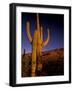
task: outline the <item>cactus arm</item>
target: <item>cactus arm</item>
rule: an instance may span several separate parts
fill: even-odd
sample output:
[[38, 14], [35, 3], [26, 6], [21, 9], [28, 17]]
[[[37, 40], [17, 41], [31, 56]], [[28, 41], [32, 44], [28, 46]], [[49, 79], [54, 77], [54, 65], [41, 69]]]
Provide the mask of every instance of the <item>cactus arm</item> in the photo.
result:
[[37, 12], [37, 28], [38, 32], [40, 28], [39, 21], [39, 14]]
[[43, 29], [41, 25], [40, 37], [41, 35], [41, 43], [43, 40]]
[[42, 43], [42, 47], [45, 47], [48, 43], [50, 39], [50, 33], [48, 29], [48, 35], [47, 39], [43, 42]]
[[26, 34], [30, 43], [32, 43], [32, 38], [30, 34], [30, 24], [27, 20], [26, 25]]

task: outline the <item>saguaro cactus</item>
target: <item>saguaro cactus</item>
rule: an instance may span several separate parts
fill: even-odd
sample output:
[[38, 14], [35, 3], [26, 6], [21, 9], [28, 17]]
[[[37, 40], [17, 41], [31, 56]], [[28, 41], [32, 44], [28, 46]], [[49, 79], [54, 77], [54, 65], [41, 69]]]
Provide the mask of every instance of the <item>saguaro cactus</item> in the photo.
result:
[[42, 48], [48, 44], [50, 38], [50, 34], [48, 29], [48, 36], [46, 40], [44, 42], [43, 39], [43, 34], [42, 36], [43, 29], [41, 25], [40, 27], [39, 20], [39, 14], [37, 14], [37, 24], [36, 22], [37, 25], [36, 30], [35, 28], [33, 39], [30, 33], [30, 23], [28, 20], [26, 23], [26, 33], [29, 41], [32, 45], [32, 61], [31, 66], [32, 64], [31, 71], [31, 76], [36, 76], [36, 70], [39, 71], [42, 69], [42, 59], [41, 61], [42, 53]]

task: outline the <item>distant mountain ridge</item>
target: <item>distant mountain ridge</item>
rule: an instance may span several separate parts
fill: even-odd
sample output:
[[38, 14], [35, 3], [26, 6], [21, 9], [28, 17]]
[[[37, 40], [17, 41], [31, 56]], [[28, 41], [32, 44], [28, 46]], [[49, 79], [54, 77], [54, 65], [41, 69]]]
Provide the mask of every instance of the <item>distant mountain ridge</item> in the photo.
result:
[[[43, 51], [42, 54], [42, 59], [47, 58], [47, 59], [51, 59], [54, 60], [52, 59], [64, 58], [64, 48], [59, 48], [61, 49], [56, 49], [48, 51]], [[26, 54], [25, 55], [30, 57], [31, 55], [31, 53], [28, 53]], [[24, 55], [24, 54], [22, 55], [23, 57]]]

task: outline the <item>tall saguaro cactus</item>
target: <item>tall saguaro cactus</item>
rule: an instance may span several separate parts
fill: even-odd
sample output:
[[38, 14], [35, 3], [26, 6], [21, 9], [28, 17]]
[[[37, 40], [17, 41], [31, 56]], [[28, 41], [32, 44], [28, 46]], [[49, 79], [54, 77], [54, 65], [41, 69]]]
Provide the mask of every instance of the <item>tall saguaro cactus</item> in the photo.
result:
[[26, 23], [26, 32], [28, 39], [32, 46], [32, 61], [31, 66], [32, 64], [31, 71], [31, 76], [36, 76], [36, 70], [39, 71], [42, 69], [42, 58], [41, 60], [42, 54], [42, 48], [46, 46], [48, 43], [50, 38], [50, 34], [48, 29], [48, 36], [46, 40], [44, 42], [43, 39], [43, 34], [42, 36], [43, 32], [43, 28], [44, 27], [40, 26], [39, 21], [39, 14], [37, 14], [37, 23], [36, 21], [37, 26], [34, 32], [34, 34], [33, 39], [30, 33], [30, 23], [28, 20]]

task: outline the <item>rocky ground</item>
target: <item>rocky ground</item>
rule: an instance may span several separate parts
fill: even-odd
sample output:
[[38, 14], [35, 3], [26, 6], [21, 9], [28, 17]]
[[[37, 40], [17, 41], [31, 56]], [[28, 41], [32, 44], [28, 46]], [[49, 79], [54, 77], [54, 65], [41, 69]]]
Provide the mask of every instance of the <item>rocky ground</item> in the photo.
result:
[[[42, 52], [42, 63], [43, 67], [41, 71], [42, 72], [36, 72], [36, 76], [50, 76], [59, 75], [63, 75], [64, 73], [64, 50], [62, 47], [61, 49], [57, 49], [49, 51]], [[32, 61], [31, 57], [31, 53], [27, 54], [22, 55], [22, 63], [21, 67], [22, 65], [21, 71], [22, 69], [22, 74], [21, 72], [22, 77], [30, 77], [31, 75], [31, 61]]]

